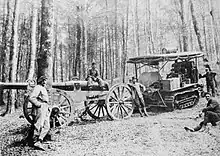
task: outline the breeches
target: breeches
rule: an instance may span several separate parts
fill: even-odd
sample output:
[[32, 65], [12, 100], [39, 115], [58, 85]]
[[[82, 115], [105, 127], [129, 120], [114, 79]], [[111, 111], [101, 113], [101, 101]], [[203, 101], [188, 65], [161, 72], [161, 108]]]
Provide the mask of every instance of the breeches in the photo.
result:
[[49, 119], [50, 117], [50, 113], [49, 108], [47, 103], [42, 103], [40, 108], [37, 108], [37, 112], [35, 120], [35, 125], [34, 123], [36, 133], [38, 134], [35, 134], [39, 136], [39, 140], [40, 139], [44, 140], [43, 139], [49, 131], [50, 129], [50, 123]]
[[207, 83], [207, 92], [210, 92], [211, 91], [213, 96], [215, 96], [215, 88], [213, 83]]
[[205, 114], [204, 119], [204, 124], [216, 122], [220, 121], [220, 113], [216, 113], [211, 111], [207, 111]]

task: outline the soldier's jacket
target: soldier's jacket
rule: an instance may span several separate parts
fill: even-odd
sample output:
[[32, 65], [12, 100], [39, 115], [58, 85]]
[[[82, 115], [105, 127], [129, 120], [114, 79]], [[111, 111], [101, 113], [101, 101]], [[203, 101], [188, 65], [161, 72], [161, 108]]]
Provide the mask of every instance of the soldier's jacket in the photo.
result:
[[33, 104], [34, 107], [32, 108], [34, 108], [32, 114], [35, 115], [36, 115], [37, 111], [37, 108], [40, 108], [42, 104], [48, 103], [49, 102], [49, 98], [46, 88], [40, 85], [36, 85], [38, 86], [35, 86], [32, 92], [29, 97], [29, 101]]
[[209, 84], [214, 84], [216, 73], [213, 72], [209, 72], [203, 75], [200, 75], [200, 78], [204, 78], [205, 76], [206, 80], [206, 83]]
[[96, 78], [99, 76], [99, 71], [96, 69], [91, 69], [93, 68], [89, 69], [88, 74], [88, 78], [90, 76]]
[[219, 103], [215, 100], [214, 99], [210, 99], [207, 104], [207, 107], [202, 110], [204, 112], [211, 111], [216, 113], [220, 113], [220, 107]]

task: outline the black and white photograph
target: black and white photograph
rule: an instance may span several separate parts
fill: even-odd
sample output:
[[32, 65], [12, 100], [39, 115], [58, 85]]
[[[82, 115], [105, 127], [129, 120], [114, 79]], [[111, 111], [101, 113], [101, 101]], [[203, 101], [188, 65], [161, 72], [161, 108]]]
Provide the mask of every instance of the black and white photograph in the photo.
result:
[[220, 156], [220, 150], [220, 0], [0, 0], [0, 156]]

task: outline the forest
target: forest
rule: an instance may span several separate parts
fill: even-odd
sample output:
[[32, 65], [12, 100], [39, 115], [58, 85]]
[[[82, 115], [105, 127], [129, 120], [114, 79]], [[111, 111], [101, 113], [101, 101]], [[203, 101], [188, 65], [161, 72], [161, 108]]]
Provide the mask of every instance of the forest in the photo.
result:
[[[24, 82], [30, 79], [35, 79], [42, 75], [46, 75], [54, 82], [61, 82], [71, 80], [72, 78], [85, 79], [87, 71], [90, 67], [92, 62], [96, 62], [101, 76], [104, 80], [109, 80], [112, 84], [114, 79], [119, 78], [124, 79], [131, 71], [126, 65], [126, 60], [131, 57], [157, 53], [161, 53], [163, 48], [172, 49], [176, 49], [180, 52], [193, 51], [200, 51], [204, 52], [206, 58], [214, 69], [219, 70], [220, 60], [220, 0], [61, 0], [0, 0], [0, 82]], [[0, 105], [9, 105], [8, 113], [13, 112], [20, 106], [17, 100], [19, 96], [19, 91], [13, 90], [4, 91], [0, 89], [0, 96], [4, 95], [6, 100], [0, 99]]]

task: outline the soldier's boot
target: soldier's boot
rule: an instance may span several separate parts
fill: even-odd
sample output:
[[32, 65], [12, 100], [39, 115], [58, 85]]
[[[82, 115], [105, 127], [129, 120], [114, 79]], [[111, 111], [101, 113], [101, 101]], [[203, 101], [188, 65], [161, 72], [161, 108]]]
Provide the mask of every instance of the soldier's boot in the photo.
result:
[[201, 130], [202, 127], [207, 125], [203, 122], [205, 121], [202, 122], [197, 126], [194, 128], [194, 132]]
[[146, 110], [146, 107], [144, 107], [143, 110], [145, 116], [149, 116]]
[[142, 108], [138, 108], [139, 110], [140, 116], [143, 117]]
[[193, 128], [184, 127], [184, 128], [186, 131], [195, 132], [200, 130], [203, 126], [204, 125], [202, 121], [199, 125], [192, 129]]

